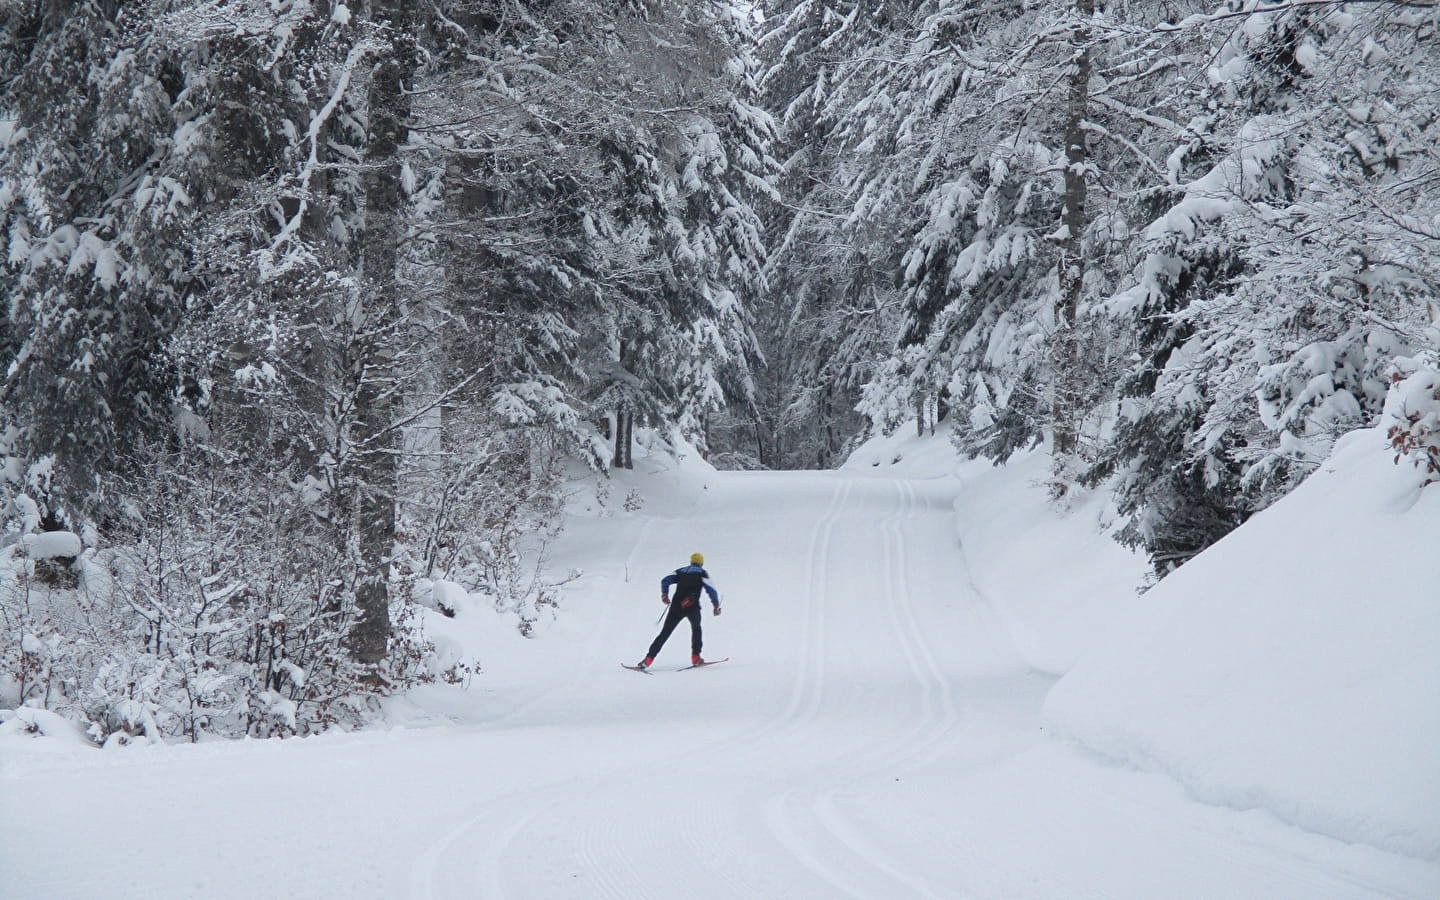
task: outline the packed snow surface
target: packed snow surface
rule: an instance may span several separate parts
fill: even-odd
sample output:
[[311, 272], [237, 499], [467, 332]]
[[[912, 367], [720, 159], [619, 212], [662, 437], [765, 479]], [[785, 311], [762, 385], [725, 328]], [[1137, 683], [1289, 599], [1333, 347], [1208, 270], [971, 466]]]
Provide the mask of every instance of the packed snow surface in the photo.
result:
[[[635, 473], [620, 473], [605, 504], [578, 499], [553, 563], [585, 573], [567, 586], [559, 615], [527, 639], [478, 597], [443, 582], [436, 589], [456, 617], [429, 619], [443, 654], [477, 659], [484, 669], [468, 690], [436, 685], [386, 705], [388, 728], [303, 739], [89, 748], [56, 716], [19, 711], [0, 724], [0, 857], [6, 898], [607, 898], [1335, 898], [1440, 896], [1440, 866], [1433, 855], [1435, 737], [1422, 705], [1434, 697], [1434, 667], [1417, 649], [1438, 645], [1433, 614], [1393, 592], [1437, 583], [1422, 535], [1440, 533], [1434, 496], [1346, 487], [1352, 467], [1365, 479], [1374, 454], [1352, 442], [1335, 459], [1330, 499], [1297, 495], [1292, 513], [1280, 506], [1153, 592], [1135, 597], [1143, 562], [1097, 536], [1109, 526], [1102, 504], [1079, 496], [1065, 517], [1044, 502], [1044, 459], [1029, 456], [1004, 469], [957, 463], [942, 438], [895, 437], [867, 445], [838, 473], [715, 473], [694, 457], [639, 456]], [[700, 550], [724, 599], [722, 617], [704, 616], [705, 655], [731, 661], [690, 672], [684, 624], [646, 675], [619, 668], [640, 658], [657, 628], [660, 578]], [[1362, 495], [1367, 518], [1340, 535], [1332, 519]], [[1207, 595], [1243, 582], [1245, 597]], [[633, 488], [643, 508], [619, 508]], [[1306, 548], [1305, 559], [1267, 554]]]

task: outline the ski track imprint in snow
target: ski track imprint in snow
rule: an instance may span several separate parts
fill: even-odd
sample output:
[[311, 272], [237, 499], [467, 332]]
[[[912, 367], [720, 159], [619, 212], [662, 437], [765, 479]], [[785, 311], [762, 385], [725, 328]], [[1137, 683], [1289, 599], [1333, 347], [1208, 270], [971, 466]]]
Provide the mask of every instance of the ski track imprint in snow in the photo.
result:
[[[257, 846], [267, 888], [287, 855], [304, 856], [307, 876], [269, 893], [274, 896], [503, 900], [713, 898], [1135, 897], [1405, 897], [1426, 875], [1387, 869], [1358, 850], [1338, 866], [1339, 843], [1191, 802], [1164, 780], [1100, 765], [1039, 734], [1039, 707], [1050, 680], [1023, 667], [994, 608], [976, 592], [954, 535], [955, 482], [834, 473], [720, 473], [697, 506], [591, 527], [593, 545], [627, 547], [622, 564], [598, 568], [567, 623], [525, 651], [539, 655], [515, 687], [520, 702], [481, 724], [247, 748], [216, 746], [148, 764], [141, 755], [118, 757], [123, 776], [62, 768], [40, 778], [82, 777], [82, 793], [109, 792], [104, 806], [73, 805], [79, 815], [134, 816], [134, 800], [173, 791], [197, 793], [164, 841], [172, 857], [202, 853], [213, 844]], [[654, 676], [637, 676], [614, 665], [653, 636], [654, 583], [679, 552], [704, 546], [726, 596], [724, 618], [705, 617], [707, 646], [733, 658], [723, 667], [679, 674], [668, 668], [688, 652], [686, 628], [677, 629]], [[193, 884], [164, 886], [165, 862], [111, 841], [89, 853], [72, 877], [59, 866], [20, 870], [47, 897], [89, 897], [99, 874], [127, 858], [125, 882], [107, 885], [109, 897], [180, 896]], [[229, 782], [285, 792], [293, 834], [257, 841], [273, 814], [253, 811], [231, 838], [215, 839], [212, 805], [243, 812]], [[334, 805], [356, 783], [388, 789], [384, 799]], [[390, 829], [382, 847], [365, 841], [367, 818]], [[245, 884], [223, 882], [210, 896], [254, 896]], [[34, 808], [58, 782], [43, 781], [25, 800]], [[166, 801], [153, 801], [137, 813], [153, 825]], [[47, 844], [32, 844], [16, 857], [30, 862]]]
[[[896, 496], [892, 509], [879, 521], [882, 591], [880, 601], [895, 639], [897, 656], [906, 661], [917, 692], [918, 708], [905, 727], [892, 729], [890, 737], [866, 747], [858, 747], [841, 763], [831, 766], [824, 780], [818, 787], [787, 789], [767, 804], [766, 820], [772, 832], [805, 866], [841, 894], [848, 896], [939, 896], [936, 890], [906, 871], [902, 862], [891, 858], [863, 836], [863, 832], [838, 809], [834, 799], [837, 792], [867, 776], [904, 771], [903, 762], [933, 745], [957, 721], [947, 681], [937, 668], [913, 612], [902, 526], [915, 511], [915, 488], [907, 481], [894, 481]], [[812, 558], [825, 558], [824, 569], [829, 570], [828, 551]]]

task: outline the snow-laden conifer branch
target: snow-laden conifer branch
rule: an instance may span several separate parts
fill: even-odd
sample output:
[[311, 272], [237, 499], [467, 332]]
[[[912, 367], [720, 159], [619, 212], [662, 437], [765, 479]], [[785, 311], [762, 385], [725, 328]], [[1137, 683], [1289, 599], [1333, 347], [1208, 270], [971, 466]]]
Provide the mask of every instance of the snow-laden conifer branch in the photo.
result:
[[[321, 135], [345, 97], [356, 68], [367, 58], [386, 49], [385, 44], [373, 39], [362, 39], [350, 48], [345, 59], [334, 75], [334, 84], [326, 101], [311, 117], [303, 136], [308, 146], [304, 164], [294, 178], [294, 187], [287, 187], [288, 192], [297, 200], [297, 209], [271, 241], [265, 253], [259, 256], [262, 281], [277, 279], [288, 273], [292, 267], [302, 260], [292, 252], [286, 254], [286, 249], [298, 231], [309, 209], [311, 198], [311, 184], [316, 171], [321, 168]], [[288, 261], [275, 262], [276, 253], [285, 253]]]

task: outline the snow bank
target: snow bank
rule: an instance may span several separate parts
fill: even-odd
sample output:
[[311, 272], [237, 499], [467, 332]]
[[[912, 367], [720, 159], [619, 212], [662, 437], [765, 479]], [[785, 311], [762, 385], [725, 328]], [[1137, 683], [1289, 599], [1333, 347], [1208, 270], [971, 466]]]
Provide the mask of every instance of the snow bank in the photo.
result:
[[1114, 513], [1106, 491], [1077, 493], [1062, 511], [1048, 499], [1049, 457], [1039, 450], [1018, 454], [1002, 467], [983, 460], [962, 460], [950, 443], [948, 423], [941, 423], [934, 436], [916, 437], [913, 421], [889, 436], [871, 439], [854, 452], [842, 469], [917, 478], [954, 477], [962, 483], [955, 505], [955, 526], [958, 539], [957, 567], [963, 566], [971, 583], [1005, 625], [1017, 649], [1030, 667], [1052, 674], [1064, 674], [1115, 619], [1136, 604], [1136, 592], [1150, 569], [1143, 555], [1122, 546], [1112, 538]]
[[939, 477], [956, 474], [963, 461], [949, 440], [951, 432], [948, 420], [939, 424], [931, 435], [917, 436], [914, 419], [899, 427], [892, 435], [871, 438], [853, 450], [839, 469], [854, 472], [874, 471], [879, 474], [897, 477], [920, 478]]
[[1327, 464], [1286, 497], [1161, 582], [1058, 683], [1047, 699], [1045, 717], [1051, 727], [1105, 756], [1176, 778], [1201, 801], [1243, 809], [1259, 808], [1307, 830], [1432, 861], [1440, 858], [1440, 566], [1440, 486], [1420, 487], [1424, 473], [1394, 463], [1379, 429], [1369, 429], [1342, 438]]
[[1106, 491], [1075, 493], [1062, 511], [1048, 497], [1049, 456], [1038, 450], [1013, 457], [1007, 465], [997, 468], [982, 460], [969, 461], [958, 471], [965, 487], [956, 502], [956, 520], [960, 543], [974, 586], [1004, 621], [1017, 650], [1031, 667], [1052, 674], [1064, 674], [1116, 619], [1130, 611], [1137, 602], [1137, 590], [1150, 570], [1144, 555], [1114, 541], [1114, 511]]
[[70, 759], [96, 751], [97, 747], [76, 724], [56, 712], [27, 706], [21, 706], [14, 709], [0, 709], [0, 779], [8, 779], [36, 765], [44, 766], [58, 759]]

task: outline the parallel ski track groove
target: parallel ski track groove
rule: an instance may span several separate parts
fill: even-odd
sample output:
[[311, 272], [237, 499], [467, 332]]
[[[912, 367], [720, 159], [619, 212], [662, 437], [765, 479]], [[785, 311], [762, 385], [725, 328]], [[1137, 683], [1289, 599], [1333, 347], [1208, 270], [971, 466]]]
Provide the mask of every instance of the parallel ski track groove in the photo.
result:
[[898, 485], [904, 497], [905, 512], [894, 528], [894, 538], [902, 553], [895, 571], [894, 582], [902, 586], [901, 602], [891, 605], [892, 619], [901, 631], [913, 673], [923, 686], [929, 714], [925, 730], [908, 744], [905, 759], [912, 762], [929, 756], [935, 746], [952, 732], [960, 718], [950, 681], [929, 649], [925, 632], [917, 616], [909, 579], [909, 567], [903, 557], [903, 523], [912, 518], [916, 503], [915, 485], [909, 481], [899, 481]]
[[830, 549], [835, 526], [851, 493], [852, 481], [844, 479], [833, 495], [823, 519], [812, 532], [808, 557], [805, 619], [802, 637], [802, 661], [793, 690], [791, 702], [781, 719], [792, 726], [799, 721], [813, 720], [818, 711], [823, 694], [825, 668], [824, 651], [823, 598], [828, 584], [830, 565]]
[[[502, 805], [513, 805], [519, 794], [506, 794], [491, 799], [483, 805], [478, 813], [450, 830], [411, 867], [410, 896], [419, 900], [435, 900], [436, 896], [449, 897], [449, 893], [436, 895], [435, 884], [442, 867], [442, 861], [464, 837], [483, 823], [494, 820]], [[540, 810], [534, 806], [536, 793], [533, 789], [524, 796], [532, 808], [520, 811], [496, 839], [485, 844], [484, 849], [471, 863], [475, 883], [485, 886], [476, 895], [488, 898], [505, 898], [500, 868], [508, 849], [528, 827], [538, 819]], [[576, 668], [570, 678], [539, 694], [497, 719], [491, 726], [498, 725], [533, 707], [562, 688], [568, 692], [588, 680], [602, 653], [614, 646], [616, 625], [612, 624], [609, 628], [592, 632], [585, 651], [586, 664]], [[648, 517], [637, 531], [625, 559], [622, 576], [616, 579], [611, 595], [612, 603], [626, 591], [624, 574], [633, 570], [635, 559], [657, 520]], [[550, 786], [539, 790], [547, 797], [564, 786]], [[611, 883], [612, 896], [625, 897], [624, 891]], [[551, 801], [545, 809], [555, 806], [560, 801]]]
[[[823, 697], [825, 668], [824, 651], [823, 596], [828, 583], [830, 567], [830, 551], [835, 526], [842, 514], [852, 491], [853, 480], [846, 478], [837, 489], [825, 514], [812, 532], [808, 552], [806, 606], [801, 638], [801, 659], [790, 703], [777, 719], [776, 728], [783, 728], [784, 734], [776, 734], [774, 729], [767, 729], [772, 737], [786, 743], [785, 735], [793, 737], [803, 724], [817, 718]], [[795, 789], [786, 789], [772, 796], [766, 803], [765, 822], [770, 832], [800, 865], [845, 896], [860, 897], [844, 883], [835, 879], [824, 860], [816, 856], [797, 832], [788, 808]]]
[[[871, 896], [874, 892], [858, 891], [853, 879], [837, 871], [835, 864], [850, 862], [851, 875], [861, 872], [852, 863], [858, 863], [885, 881], [884, 895], [940, 896], [931, 886], [905, 872], [905, 866], [878, 848], [841, 814], [833, 798], [844, 785], [852, 785], [913, 754], [918, 746], [929, 746], [951, 731], [956, 718], [948, 684], [925, 644], [912, 604], [904, 548], [903, 526], [915, 509], [915, 492], [909, 481], [895, 480], [896, 503], [880, 523], [884, 602], [893, 632], [919, 689], [918, 720], [900, 736], [868, 747], [845, 762], [842, 775], [834, 786], [803, 792], [796, 787], [783, 792], [768, 803], [767, 819], [772, 831], [800, 862], [838, 891], [849, 896]], [[827, 842], [831, 852], [819, 850]]]
[[[732, 748], [749, 749], [759, 740], [785, 742], [785, 736], [796, 734], [805, 722], [816, 718], [822, 700], [825, 670], [824, 651], [823, 598], [827, 587], [830, 564], [830, 548], [836, 524], [843, 512], [854, 485], [849, 478], [836, 478], [837, 482], [825, 510], [812, 527], [807, 545], [805, 605], [800, 617], [799, 662], [790, 697], [784, 708], [729, 737], [706, 743], [706, 752], [714, 756], [722, 756]], [[721, 877], [734, 888], [731, 896], [748, 896], [755, 886], [739, 877], [744, 869], [733, 866], [721, 866], [710, 873]], [[805, 868], [815, 872], [815, 866], [806, 863], [796, 849], [782, 839], [782, 843]], [[701, 858], [708, 850], [703, 845], [691, 844]], [[771, 798], [767, 807], [772, 809], [779, 798]], [[691, 840], [687, 830], [687, 844]]]
[[[915, 761], [931, 752], [935, 745], [951, 735], [959, 718], [949, 682], [930, 651], [916, 612], [905, 549], [904, 525], [912, 519], [917, 505], [914, 483], [899, 478], [894, 482], [898, 496], [896, 512], [885, 519], [882, 525], [886, 604], [889, 621], [920, 692], [920, 717], [902, 739], [873, 755], [873, 763], [850, 780], [854, 783], [885, 768], [896, 772], [915, 767]], [[909, 873], [905, 864], [875, 846], [840, 810], [835, 799], [840, 790], [833, 788], [817, 796], [814, 810], [820, 822], [841, 842], [904, 888], [907, 896], [937, 897], [941, 894], [922, 879]]]
[[[949, 686], [927, 648], [915, 613], [904, 543], [903, 527], [916, 507], [914, 486], [907, 480], [897, 479], [894, 483], [898, 497], [895, 509], [881, 523], [886, 613], [919, 690], [920, 708], [919, 719], [898, 744], [893, 742], [878, 752], [872, 748], [872, 761], [850, 779], [851, 784], [889, 764], [898, 769], [900, 760], [910, 757], [917, 746], [927, 746], [949, 731], [954, 721], [953, 708], [949, 702]], [[935, 897], [939, 894], [922, 880], [907, 873], [905, 865], [878, 848], [840, 812], [835, 801], [839, 788], [833, 787], [818, 794], [812, 806], [818, 822], [841, 844], [903, 889], [907, 896]]]

